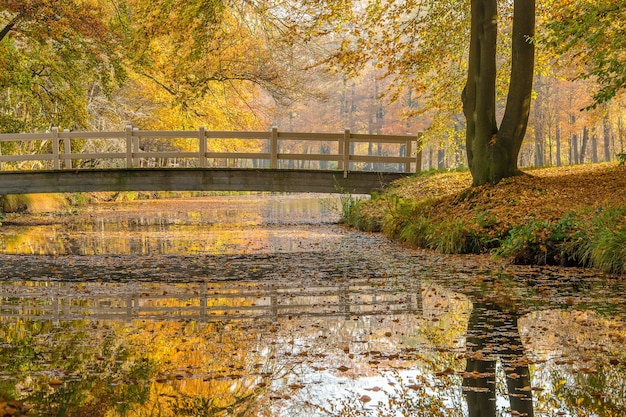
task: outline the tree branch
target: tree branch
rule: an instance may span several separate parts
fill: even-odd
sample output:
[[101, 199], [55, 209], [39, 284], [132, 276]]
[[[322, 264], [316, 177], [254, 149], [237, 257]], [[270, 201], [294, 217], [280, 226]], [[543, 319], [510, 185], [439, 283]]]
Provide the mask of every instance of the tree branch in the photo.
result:
[[23, 14], [19, 14], [13, 18], [0, 32], [0, 41], [1, 41], [11, 32], [21, 19]]

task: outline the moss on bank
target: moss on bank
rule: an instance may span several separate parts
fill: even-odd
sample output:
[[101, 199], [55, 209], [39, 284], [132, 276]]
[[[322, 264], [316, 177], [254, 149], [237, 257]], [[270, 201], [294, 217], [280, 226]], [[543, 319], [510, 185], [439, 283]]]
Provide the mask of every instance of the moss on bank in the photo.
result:
[[612, 273], [626, 273], [626, 167], [615, 164], [596, 164], [567, 167], [532, 170], [525, 175], [505, 180], [494, 186], [471, 187], [471, 178], [469, 172], [428, 172], [396, 182], [382, 193], [369, 200], [353, 201], [344, 205], [344, 217], [347, 224], [368, 231], [380, 231], [393, 238], [417, 247], [432, 249], [440, 252], [460, 254], [488, 252], [516, 263], [572, 265], [590, 266]]

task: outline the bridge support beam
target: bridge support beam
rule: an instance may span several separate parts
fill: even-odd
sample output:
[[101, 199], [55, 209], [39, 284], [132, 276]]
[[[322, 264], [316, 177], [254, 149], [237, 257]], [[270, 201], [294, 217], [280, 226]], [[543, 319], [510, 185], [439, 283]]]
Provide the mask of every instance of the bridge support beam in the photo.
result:
[[406, 176], [406, 173], [350, 172], [346, 178], [343, 171], [264, 169], [223, 169], [195, 168], [175, 169], [157, 168], [153, 169], [144, 168], [103, 170], [18, 171], [0, 171], [0, 194], [61, 193], [119, 191], [259, 191], [300, 193], [305, 192], [366, 194], [382, 188], [392, 181]]

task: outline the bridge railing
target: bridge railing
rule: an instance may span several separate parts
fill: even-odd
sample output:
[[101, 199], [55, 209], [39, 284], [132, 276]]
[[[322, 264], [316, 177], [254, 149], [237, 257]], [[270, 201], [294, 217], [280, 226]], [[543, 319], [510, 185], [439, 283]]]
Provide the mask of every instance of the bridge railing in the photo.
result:
[[[141, 130], [128, 126], [122, 131], [100, 132], [83, 132], [54, 129], [46, 133], [0, 134], [0, 170], [45, 169], [61, 170], [99, 167], [114, 168], [161, 167], [284, 168], [334, 169], [344, 171], [345, 176], [351, 170], [419, 172], [421, 168], [421, 153], [417, 136], [405, 135], [382, 135], [354, 134], [348, 129], [340, 133], [317, 133], [283, 132], [274, 127], [267, 131], [209, 131], [202, 127], [194, 131], [159, 131]], [[193, 151], [182, 151], [177, 141], [184, 140], [187, 144], [184, 148]], [[236, 150], [235, 144], [248, 143], [243, 151]], [[307, 152], [298, 152], [294, 150], [303, 146]], [[381, 153], [381, 145], [389, 148]], [[218, 141], [222, 146], [211, 146]], [[14, 145], [10, 143], [21, 143], [21, 147]], [[377, 144], [375, 155], [373, 145]], [[220, 151], [220, 147], [229, 149]]]
[[141, 284], [127, 286], [117, 291], [105, 284], [87, 282], [80, 292], [74, 284], [58, 282], [25, 288], [0, 285], [0, 321], [13, 318], [60, 321], [85, 319], [100, 320], [118, 320], [130, 322], [135, 319], [174, 320], [184, 319], [205, 322], [226, 322], [231, 320], [268, 319], [275, 321], [300, 317], [376, 316], [399, 314], [414, 314], [423, 315], [422, 291], [427, 289], [418, 281], [404, 285], [402, 290], [372, 285], [371, 281], [355, 279], [348, 284], [336, 285], [313, 284], [305, 288], [300, 285], [260, 282], [253, 286], [201, 282], [186, 284], [183, 290], [180, 285], [163, 283], [158, 286], [160, 293]]

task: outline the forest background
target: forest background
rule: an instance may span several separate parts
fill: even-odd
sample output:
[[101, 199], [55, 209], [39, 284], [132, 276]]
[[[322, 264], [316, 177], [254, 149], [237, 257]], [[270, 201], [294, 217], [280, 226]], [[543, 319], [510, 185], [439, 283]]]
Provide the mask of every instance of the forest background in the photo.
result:
[[[422, 134], [424, 169], [466, 167], [464, 144], [465, 123], [460, 99], [466, 76], [470, 2], [458, 0], [436, 1], [410, 0], [324, 2], [315, 0], [269, 1], [194, 0], [182, 2], [167, 0], [79, 0], [64, 2], [49, 0], [2, 0], [0, 6], [0, 131], [5, 133], [44, 131], [54, 126], [75, 130], [118, 130], [129, 124], [142, 129], [195, 129], [201, 125], [210, 130], [257, 130], [276, 125], [283, 131], [336, 132], [349, 127], [353, 132], [388, 134]], [[624, 83], [624, 1], [542, 0], [537, 5], [537, 58], [532, 109], [526, 139], [520, 153], [520, 166], [547, 166], [614, 160], [623, 151], [626, 131], [626, 97], [621, 90]], [[500, 13], [499, 99], [502, 112], [509, 64], [507, 41], [512, 19], [512, 1], [499, 1]], [[383, 155], [385, 148], [368, 150]]]

